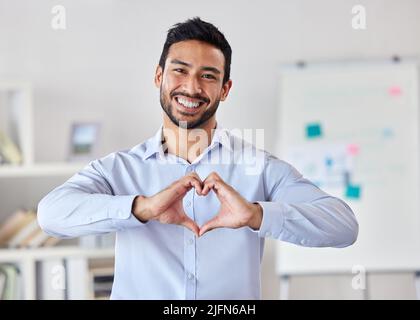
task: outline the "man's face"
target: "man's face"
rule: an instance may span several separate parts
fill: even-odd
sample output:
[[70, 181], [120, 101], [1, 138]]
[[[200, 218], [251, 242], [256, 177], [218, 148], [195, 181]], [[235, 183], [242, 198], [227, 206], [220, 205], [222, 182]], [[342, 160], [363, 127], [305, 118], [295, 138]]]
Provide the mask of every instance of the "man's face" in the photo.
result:
[[209, 44], [194, 40], [188, 40], [179, 42], [172, 45], [169, 50], [165, 65], [165, 71], [159, 65], [156, 70], [155, 83], [160, 90], [160, 102], [163, 109], [172, 122], [177, 125], [190, 129], [199, 127], [214, 116], [220, 102], [225, 100], [232, 84], [230, 80], [223, 86], [224, 68], [224, 54], [218, 49]]

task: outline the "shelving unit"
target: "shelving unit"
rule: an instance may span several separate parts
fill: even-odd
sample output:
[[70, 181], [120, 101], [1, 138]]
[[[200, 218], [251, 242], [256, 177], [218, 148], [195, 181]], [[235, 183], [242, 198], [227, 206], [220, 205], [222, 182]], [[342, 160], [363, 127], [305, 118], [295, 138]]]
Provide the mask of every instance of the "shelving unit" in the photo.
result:
[[84, 167], [85, 163], [41, 163], [43, 164], [23, 165], [0, 165], [0, 178], [5, 177], [9, 178], [12, 177], [29, 177], [52, 176], [70, 176], [80, 170]]
[[[23, 285], [22, 287], [23, 299], [28, 300], [36, 299], [37, 295], [36, 284], [37, 286], [36, 271], [37, 262], [44, 262], [53, 261], [62, 266], [72, 266], [77, 265], [77, 272], [64, 272], [66, 286], [62, 289], [66, 291], [65, 297], [73, 299], [87, 299], [92, 296], [88, 281], [80, 281], [88, 278], [89, 270], [88, 264], [89, 260], [108, 258], [114, 258], [114, 249], [83, 249], [77, 247], [59, 247], [32, 249], [0, 249], [0, 263], [14, 263], [19, 267]], [[54, 277], [54, 270], [46, 270], [50, 275]], [[74, 286], [75, 281], [82, 285]], [[51, 285], [51, 283], [45, 284], [44, 285]], [[57, 277], [61, 274], [55, 274]], [[68, 271], [68, 268], [63, 270]]]
[[[50, 187], [62, 179], [63, 182], [84, 167], [88, 163], [74, 162], [64, 162], [36, 163], [34, 155], [33, 109], [31, 84], [24, 82], [8, 82], [0, 81], [0, 130], [14, 128], [11, 133], [13, 142], [18, 146], [22, 155], [22, 164], [0, 164], [0, 188], [2, 185], [2, 194], [0, 194], [0, 222], [7, 214], [11, 214], [10, 207], [15, 207], [17, 198], [16, 189], [20, 185], [24, 186], [35, 181], [43, 181], [38, 186], [44, 190], [36, 190], [35, 195], [28, 196], [27, 189], [24, 197], [19, 198], [21, 207], [32, 207], [39, 200], [39, 196], [48, 192]], [[67, 245], [30, 249], [0, 249], [0, 264], [13, 264], [18, 268], [19, 272], [21, 294], [19, 298], [26, 299], [90, 299], [94, 297], [90, 280], [90, 266], [93, 262], [103, 259], [114, 259], [114, 248], [86, 248], [78, 246], [71, 246]], [[11, 199], [9, 209], [2, 208], [2, 202]], [[9, 187], [12, 181], [15, 189]], [[12, 117], [6, 120], [4, 115]], [[54, 286], [58, 280], [59, 287]], [[60, 287], [64, 282], [64, 288]]]

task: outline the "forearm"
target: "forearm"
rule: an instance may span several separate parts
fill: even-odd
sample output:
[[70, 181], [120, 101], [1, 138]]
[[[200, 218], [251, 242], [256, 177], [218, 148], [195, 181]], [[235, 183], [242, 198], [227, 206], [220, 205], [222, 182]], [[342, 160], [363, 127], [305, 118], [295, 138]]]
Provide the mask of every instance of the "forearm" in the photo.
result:
[[138, 226], [142, 224], [132, 214], [133, 201], [136, 195], [114, 195], [84, 192], [79, 189], [64, 185], [51, 192], [41, 200], [38, 206], [38, 220], [42, 229], [49, 234], [59, 237], [74, 237], [111, 232], [120, 230], [125, 228]]
[[340, 199], [330, 196], [325, 197], [305, 203], [263, 202], [259, 202], [263, 209], [263, 218], [259, 232], [261, 236], [266, 236], [304, 246], [315, 247], [343, 247], [351, 245], [356, 241], [358, 233], [358, 224], [352, 210]]

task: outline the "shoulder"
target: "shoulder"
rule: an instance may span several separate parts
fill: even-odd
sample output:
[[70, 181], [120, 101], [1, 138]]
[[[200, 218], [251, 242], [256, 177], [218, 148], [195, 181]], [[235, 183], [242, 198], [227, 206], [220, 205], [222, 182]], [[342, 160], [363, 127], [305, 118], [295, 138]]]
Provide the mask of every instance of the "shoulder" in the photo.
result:
[[113, 172], [119, 172], [115, 170], [118, 170], [130, 167], [134, 165], [138, 166], [146, 161], [145, 157], [148, 143], [150, 139], [149, 139], [133, 147], [113, 152], [106, 155], [90, 162], [89, 165], [102, 173]]

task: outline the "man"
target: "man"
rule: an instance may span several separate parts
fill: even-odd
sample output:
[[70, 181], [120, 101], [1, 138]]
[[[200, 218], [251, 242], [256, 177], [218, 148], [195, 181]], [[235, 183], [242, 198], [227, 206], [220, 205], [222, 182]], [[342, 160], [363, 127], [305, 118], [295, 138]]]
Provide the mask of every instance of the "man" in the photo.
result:
[[95, 161], [46, 196], [39, 204], [38, 217], [41, 227], [50, 234], [60, 237], [72, 237], [116, 231], [115, 276], [111, 298], [117, 299], [260, 299], [260, 262], [262, 258], [265, 237], [313, 247], [345, 247], [355, 242], [358, 232], [358, 225], [351, 208], [341, 200], [325, 193], [305, 178], [289, 164], [247, 143], [220, 127], [216, 120], [216, 112], [220, 102], [227, 98], [232, 85], [230, 78], [231, 48], [222, 33], [210, 23], [195, 18], [176, 25], [169, 31], [155, 75], [155, 84], [160, 90], [160, 101], [163, 111], [163, 124], [154, 137], [126, 151], [117, 152]]

